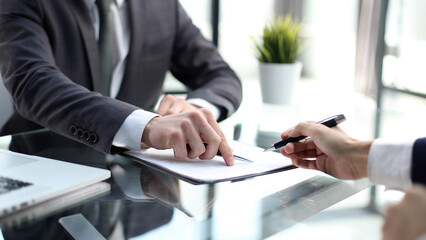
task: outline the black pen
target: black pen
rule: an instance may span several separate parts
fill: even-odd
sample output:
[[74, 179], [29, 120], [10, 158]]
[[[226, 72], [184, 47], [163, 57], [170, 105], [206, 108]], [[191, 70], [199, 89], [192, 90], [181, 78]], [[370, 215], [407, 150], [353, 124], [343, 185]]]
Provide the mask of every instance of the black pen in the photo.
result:
[[[265, 149], [264, 152], [274, 151], [283, 147], [289, 143], [292, 142], [297, 142], [307, 137], [308, 136], [300, 136], [296, 137], [288, 137], [278, 142], [277, 142], [270, 147]], [[318, 124], [322, 124], [330, 128], [336, 126], [340, 123], [344, 121], [345, 121], [345, 117], [343, 114], [339, 114], [325, 119], [320, 121], [316, 122]]]

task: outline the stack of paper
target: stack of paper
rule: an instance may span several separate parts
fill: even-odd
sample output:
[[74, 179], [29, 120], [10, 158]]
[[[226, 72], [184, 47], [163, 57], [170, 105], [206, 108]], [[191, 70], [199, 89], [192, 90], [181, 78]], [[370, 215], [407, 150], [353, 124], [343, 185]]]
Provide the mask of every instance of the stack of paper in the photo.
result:
[[230, 143], [235, 155], [254, 161], [250, 163], [236, 160], [234, 166], [226, 166], [222, 157], [218, 156], [210, 160], [190, 159], [179, 160], [175, 158], [172, 149], [164, 150], [150, 149], [138, 151], [127, 151], [124, 154], [144, 163], [173, 175], [177, 177], [195, 184], [221, 182], [219, 181], [240, 180], [246, 178], [295, 168], [290, 160], [279, 153], [273, 152], [263, 152], [263, 149], [238, 142], [232, 141]]

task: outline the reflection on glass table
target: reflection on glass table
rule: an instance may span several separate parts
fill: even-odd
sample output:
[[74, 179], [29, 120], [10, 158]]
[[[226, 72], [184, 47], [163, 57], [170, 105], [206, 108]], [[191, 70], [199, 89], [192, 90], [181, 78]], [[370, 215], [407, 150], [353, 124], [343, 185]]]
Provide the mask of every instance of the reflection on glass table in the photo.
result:
[[45, 214], [36, 220], [11, 228], [2, 226], [1, 231], [5, 239], [67, 239], [67, 231], [57, 222], [64, 217], [80, 214], [103, 236], [109, 239], [261, 239], [291, 228], [295, 224], [336, 203], [357, 193], [370, 185], [367, 180], [353, 181], [343, 181], [312, 171], [297, 169], [250, 178], [235, 182], [226, 181], [214, 184], [193, 185], [154, 168], [142, 164], [120, 155], [106, 155], [86, 146], [46, 130], [0, 138], [5, 147], [18, 152], [46, 157], [81, 164], [109, 169], [113, 176], [106, 181], [110, 186], [110, 192], [85, 201], [77, 202], [72, 207]]

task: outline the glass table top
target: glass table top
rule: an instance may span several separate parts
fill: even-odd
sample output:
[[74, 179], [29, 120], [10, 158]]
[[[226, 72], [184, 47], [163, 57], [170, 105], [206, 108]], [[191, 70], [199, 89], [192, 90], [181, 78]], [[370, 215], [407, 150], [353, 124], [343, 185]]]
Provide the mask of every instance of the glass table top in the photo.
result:
[[0, 219], [1, 232], [5, 239], [69, 239], [67, 230], [58, 222], [64, 217], [80, 214], [103, 236], [108, 239], [263, 239], [288, 229], [304, 219], [353, 195], [370, 186], [369, 180], [342, 181], [315, 171], [296, 169], [246, 179], [242, 181], [195, 185], [176, 178], [158, 170], [120, 155], [108, 155], [47, 130], [42, 130], [18, 135], [0, 137], [0, 148], [7, 149], [17, 152], [45, 157], [102, 168], [109, 169], [112, 177], [103, 183], [109, 185], [107, 189], [97, 194], [81, 193], [79, 197], [60, 199], [61, 204], [48, 202]]

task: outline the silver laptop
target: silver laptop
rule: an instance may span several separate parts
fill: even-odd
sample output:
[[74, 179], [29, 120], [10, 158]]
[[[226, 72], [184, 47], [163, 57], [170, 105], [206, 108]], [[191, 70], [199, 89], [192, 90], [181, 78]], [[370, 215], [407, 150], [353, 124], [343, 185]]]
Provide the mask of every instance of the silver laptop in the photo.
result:
[[2, 229], [13, 228], [32, 223], [50, 216], [53, 214], [61, 212], [87, 202], [93, 199], [101, 197], [107, 195], [110, 191], [110, 184], [106, 182], [98, 182], [88, 186], [66, 193], [30, 207], [21, 209], [11, 214], [6, 215], [0, 218], [0, 228]]
[[45, 158], [36, 156], [22, 154], [0, 149], [0, 217], [2, 217], [16, 211], [51, 199], [56, 197], [101, 181], [110, 177], [110, 172], [107, 170]]

